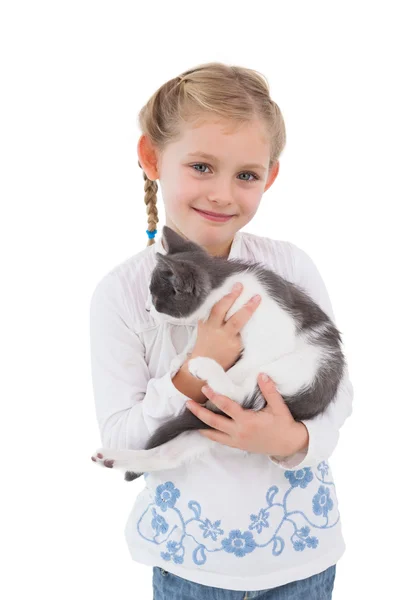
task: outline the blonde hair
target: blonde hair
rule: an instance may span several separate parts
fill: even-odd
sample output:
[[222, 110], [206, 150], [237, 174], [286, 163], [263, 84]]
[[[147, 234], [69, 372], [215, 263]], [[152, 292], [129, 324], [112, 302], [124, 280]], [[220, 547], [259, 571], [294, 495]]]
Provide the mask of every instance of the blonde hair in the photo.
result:
[[[230, 66], [216, 61], [197, 66], [166, 82], [154, 93], [138, 114], [138, 124], [142, 132], [160, 152], [171, 142], [179, 139], [182, 124], [201, 116], [206, 113], [231, 120], [239, 125], [259, 117], [266, 123], [271, 146], [270, 167], [276, 163], [286, 144], [286, 130], [281, 110], [271, 98], [268, 83], [265, 77], [257, 71], [239, 66]], [[145, 193], [144, 198], [147, 209], [149, 233], [153, 232], [153, 237], [148, 240], [148, 246], [155, 243], [154, 236], [158, 221], [158, 211], [156, 206], [158, 186], [156, 181], [150, 180], [143, 171]]]

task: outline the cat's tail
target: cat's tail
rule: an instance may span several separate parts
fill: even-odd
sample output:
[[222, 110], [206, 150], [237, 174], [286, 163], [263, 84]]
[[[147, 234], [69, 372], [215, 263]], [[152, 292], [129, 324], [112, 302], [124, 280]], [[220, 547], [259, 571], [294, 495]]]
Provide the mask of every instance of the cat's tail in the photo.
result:
[[145, 449], [151, 449], [161, 445], [173, 439], [182, 433], [187, 431], [211, 428], [210, 426], [196, 417], [189, 409], [185, 408], [181, 414], [162, 425], [154, 432], [146, 444]]
[[[167, 422], [159, 427], [152, 435], [145, 446], [145, 450], [149, 450], [159, 446], [173, 439], [182, 433], [187, 431], [211, 428], [210, 426], [196, 417], [189, 409], [185, 408], [180, 415], [171, 419]], [[125, 481], [132, 481], [144, 474], [131, 471], [127, 471], [125, 474]], [[222, 415], [221, 411], [217, 411]]]

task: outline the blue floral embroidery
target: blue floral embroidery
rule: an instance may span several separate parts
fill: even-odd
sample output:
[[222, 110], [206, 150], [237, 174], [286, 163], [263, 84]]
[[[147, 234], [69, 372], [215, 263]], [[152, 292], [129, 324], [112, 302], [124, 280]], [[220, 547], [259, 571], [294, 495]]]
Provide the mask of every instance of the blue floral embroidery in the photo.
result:
[[174, 541], [168, 541], [167, 548], [168, 552], [162, 552], [161, 557], [168, 561], [172, 559], [175, 563], [179, 564], [183, 564], [183, 552], [179, 552], [182, 550], [182, 545]]
[[165, 512], [169, 508], [173, 508], [177, 500], [180, 496], [180, 491], [174, 486], [172, 482], [168, 481], [167, 483], [159, 485], [156, 490], [156, 494], [155, 501], [158, 506]]
[[269, 524], [267, 520], [269, 514], [265, 508], [262, 508], [259, 513], [258, 516], [254, 514], [250, 514], [250, 518], [253, 522], [249, 526], [249, 530], [256, 528], [257, 532], [257, 533], [261, 533], [263, 527], [269, 527]]
[[[292, 542], [293, 546], [296, 551], [303, 551], [307, 547], [312, 548], [316, 548], [318, 545], [318, 539], [315, 537], [310, 537], [309, 535], [310, 531], [310, 527], [306, 526], [300, 529], [296, 530], [292, 537]], [[293, 541], [294, 536], [295, 537], [299, 538]]]
[[[188, 509], [194, 514], [185, 519], [180, 508], [176, 506], [181, 494], [171, 480], [157, 486], [153, 501], [147, 507], [137, 523], [137, 530], [143, 539], [160, 547], [160, 556], [165, 560], [181, 564], [185, 561], [186, 542], [196, 543], [191, 553], [192, 562], [200, 566], [206, 563], [208, 553], [223, 551], [240, 558], [258, 549], [270, 547], [273, 556], [279, 556], [284, 550], [289, 540], [294, 551], [299, 552], [317, 548], [320, 540], [315, 535], [311, 535], [311, 527], [314, 531], [332, 528], [338, 523], [340, 517], [336, 506], [337, 519], [332, 518], [334, 503], [331, 493], [335, 486], [327, 477], [329, 473], [329, 465], [324, 461], [317, 466], [316, 471], [308, 467], [296, 470], [288, 470], [283, 473], [291, 486], [283, 491], [281, 501], [277, 501], [280, 489], [275, 485], [270, 487], [266, 494], [266, 505], [250, 515], [247, 530], [233, 529], [225, 534], [221, 524], [221, 519], [215, 521], [201, 516], [202, 508], [197, 501], [191, 500], [188, 504]], [[290, 510], [293, 505], [292, 496], [310, 486], [314, 486], [321, 482], [310, 502], [310, 511]], [[284, 539], [287, 534], [287, 524], [294, 529], [292, 535]], [[166, 518], [156, 512], [158, 507], [164, 513]], [[319, 522], [313, 522], [312, 513], [318, 517]]]
[[216, 522], [212, 525], [209, 519], [205, 519], [205, 523], [201, 525], [200, 524], [200, 529], [204, 530], [203, 537], [206, 538], [210, 536], [215, 542], [218, 534], [223, 534], [224, 532], [223, 530], [219, 528], [219, 526], [221, 522], [221, 520], [215, 521]]
[[229, 535], [229, 538], [225, 538], [222, 542], [222, 546], [225, 551], [229, 553], [234, 553], [235, 556], [242, 557], [246, 554], [254, 551], [256, 547], [256, 543], [251, 532], [246, 531], [242, 534], [240, 530], [232, 530]]
[[317, 516], [322, 514], [326, 517], [328, 513], [333, 507], [333, 502], [330, 496], [330, 492], [328, 487], [320, 486], [317, 494], [313, 498], [313, 511]]
[[294, 487], [300, 486], [302, 488], [306, 488], [308, 484], [312, 481], [313, 475], [310, 467], [306, 467], [300, 470], [290, 471], [285, 471], [285, 477], [289, 480], [291, 485]]
[[308, 547], [312, 548], [316, 548], [318, 544], [318, 539], [315, 537], [309, 537], [305, 540], [306, 542]]
[[160, 533], [166, 533], [169, 527], [165, 520], [162, 516], [157, 514], [156, 509], [152, 508], [152, 513], [154, 517], [151, 523], [152, 528], [156, 531], [156, 536]]
[[323, 477], [327, 475], [329, 470], [328, 464], [324, 461], [320, 463], [319, 464], [317, 468], [319, 472], [320, 470], [322, 477]]

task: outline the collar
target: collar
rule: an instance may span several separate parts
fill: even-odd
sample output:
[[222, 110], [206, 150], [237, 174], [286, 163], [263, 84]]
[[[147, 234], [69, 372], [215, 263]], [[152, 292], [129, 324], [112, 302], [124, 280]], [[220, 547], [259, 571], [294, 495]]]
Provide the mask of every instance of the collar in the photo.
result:
[[[232, 242], [228, 258], [228, 260], [240, 258], [242, 246], [242, 231], [237, 231]], [[162, 318], [162, 321], [167, 321], [175, 324], [180, 321], [167, 315], [159, 315], [155, 310], [152, 303], [152, 299], [150, 289], [148, 289], [147, 298], [145, 308], [150, 311], [150, 314], [158, 319]], [[154, 263], [156, 263], [155, 255], [158, 252], [166, 256], [167, 252], [162, 244], [162, 237], [161, 235], [150, 248], [153, 253]], [[198, 321], [191, 322], [186, 320], [186, 323], [195, 325]]]

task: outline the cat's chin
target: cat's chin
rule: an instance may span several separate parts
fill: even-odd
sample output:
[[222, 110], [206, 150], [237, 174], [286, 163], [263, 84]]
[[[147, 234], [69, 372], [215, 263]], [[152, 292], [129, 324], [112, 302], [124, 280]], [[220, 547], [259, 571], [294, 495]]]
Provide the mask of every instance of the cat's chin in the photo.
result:
[[169, 316], [163, 313], [159, 313], [155, 308], [153, 305], [151, 305], [149, 313], [157, 322], [163, 322], [167, 320]]

